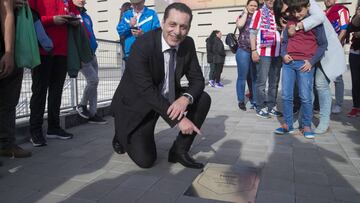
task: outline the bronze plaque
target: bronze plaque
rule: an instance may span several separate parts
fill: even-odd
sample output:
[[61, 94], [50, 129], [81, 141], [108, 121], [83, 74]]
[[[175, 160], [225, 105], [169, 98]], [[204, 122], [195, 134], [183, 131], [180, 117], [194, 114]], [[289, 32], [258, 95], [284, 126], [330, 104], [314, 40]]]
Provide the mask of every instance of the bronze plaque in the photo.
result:
[[203, 172], [199, 174], [192, 184], [185, 193], [185, 195], [196, 197], [225, 201], [241, 203], [255, 203], [255, 199], [258, 186], [260, 179], [259, 169], [251, 167], [240, 167], [228, 165], [208, 163], [205, 168]]

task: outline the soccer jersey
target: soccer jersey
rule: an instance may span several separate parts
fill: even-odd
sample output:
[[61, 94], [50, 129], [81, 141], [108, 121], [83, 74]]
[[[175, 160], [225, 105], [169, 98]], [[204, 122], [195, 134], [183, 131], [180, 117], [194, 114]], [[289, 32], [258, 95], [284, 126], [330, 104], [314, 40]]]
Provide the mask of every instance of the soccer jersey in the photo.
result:
[[249, 28], [257, 31], [256, 48], [260, 56], [266, 56], [275, 57], [279, 56], [280, 50], [280, 34], [277, 28], [273, 11], [264, 6], [255, 12], [252, 18]]

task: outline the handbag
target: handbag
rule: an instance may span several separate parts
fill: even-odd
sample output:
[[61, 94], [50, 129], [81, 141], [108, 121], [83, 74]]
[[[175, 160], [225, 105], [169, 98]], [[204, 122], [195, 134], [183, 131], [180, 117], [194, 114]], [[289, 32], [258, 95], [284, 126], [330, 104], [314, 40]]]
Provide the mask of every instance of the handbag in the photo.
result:
[[40, 57], [38, 43], [35, 31], [32, 14], [28, 4], [26, 4], [21, 7], [17, 14], [16, 30], [15, 39], [15, 63], [18, 68], [33, 68], [41, 64]]
[[238, 48], [238, 44], [236, 36], [237, 27], [236, 27], [233, 33], [229, 33], [226, 35], [225, 44], [229, 46], [229, 47], [232, 52], [232, 53], [236, 53], [236, 52]]

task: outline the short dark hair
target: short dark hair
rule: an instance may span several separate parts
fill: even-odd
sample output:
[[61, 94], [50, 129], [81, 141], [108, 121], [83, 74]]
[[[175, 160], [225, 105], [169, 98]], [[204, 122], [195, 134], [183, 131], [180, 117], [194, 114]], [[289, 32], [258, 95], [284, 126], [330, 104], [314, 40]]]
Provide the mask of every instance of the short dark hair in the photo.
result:
[[253, 1], [257, 3], [258, 7], [259, 5], [259, 0], [248, 0], [246, 4], [246, 5], [250, 5], [248, 4]]
[[191, 9], [185, 4], [183, 3], [175, 2], [177, 3], [173, 3], [166, 7], [164, 14], [163, 21], [164, 19], [164, 23], [165, 22], [169, 15], [170, 10], [174, 9], [187, 14], [190, 16], [190, 20], [189, 24], [191, 25], [191, 22], [193, 17]]
[[310, 2], [308, 1], [310, 0], [290, 0], [288, 6], [288, 10], [290, 14], [294, 14], [296, 12], [300, 12], [302, 8], [304, 8], [308, 7]]

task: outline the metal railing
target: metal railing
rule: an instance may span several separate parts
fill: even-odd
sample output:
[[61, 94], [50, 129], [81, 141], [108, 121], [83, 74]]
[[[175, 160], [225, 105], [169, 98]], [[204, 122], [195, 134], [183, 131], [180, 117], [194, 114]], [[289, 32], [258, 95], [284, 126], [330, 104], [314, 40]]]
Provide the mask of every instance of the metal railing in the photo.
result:
[[[98, 39], [98, 48], [96, 53], [99, 66], [98, 103], [110, 102], [117, 87], [121, 79], [122, 55], [121, 47], [119, 42], [106, 40]], [[67, 77], [64, 84], [62, 97], [61, 108], [62, 111], [67, 111], [75, 108], [82, 98], [83, 92], [86, 85], [86, 81], [83, 75], [80, 72], [77, 78], [71, 78]], [[26, 69], [24, 73], [20, 98], [16, 110], [16, 118], [22, 118], [30, 116], [30, 99], [32, 94], [31, 87], [32, 83], [30, 70]], [[206, 62], [206, 53], [202, 52], [197, 52], [198, 58], [204, 75], [208, 75], [209, 70], [208, 65]], [[46, 105], [45, 110], [48, 109]]]

